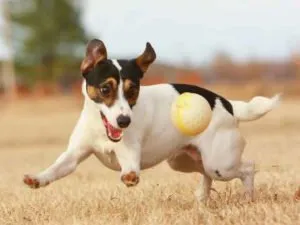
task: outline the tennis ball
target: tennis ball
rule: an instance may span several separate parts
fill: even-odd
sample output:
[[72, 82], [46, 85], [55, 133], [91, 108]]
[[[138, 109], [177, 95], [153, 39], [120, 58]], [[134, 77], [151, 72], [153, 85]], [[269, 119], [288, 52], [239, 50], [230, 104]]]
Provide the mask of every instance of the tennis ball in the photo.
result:
[[186, 135], [190, 136], [194, 136], [199, 134], [203, 132], [208, 126], [210, 122], [212, 115], [211, 107], [205, 98], [200, 95], [186, 92], [178, 96], [172, 104], [171, 111], [171, 118], [174, 125], [180, 132]]

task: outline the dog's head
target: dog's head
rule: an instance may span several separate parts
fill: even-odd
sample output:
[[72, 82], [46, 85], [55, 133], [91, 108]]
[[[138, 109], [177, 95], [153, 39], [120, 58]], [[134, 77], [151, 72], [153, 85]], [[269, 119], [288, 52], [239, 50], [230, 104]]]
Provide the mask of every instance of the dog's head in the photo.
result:
[[130, 125], [132, 113], [132, 109], [136, 103], [139, 94], [140, 84], [140, 80], [150, 65], [155, 60], [156, 56], [155, 52], [150, 43], [147, 43], [144, 52], [139, 56], [133, 59], [127, 60], [111, 60], [107, 58], [107, 53], [105, 45], [101, 40], [93, 39], [87, 44], [86, 55], [81, 65], [81, 72], [86, 82], [86, 92], [88, 96], [96, 106], [99, 111], [99, 118], [101, 118], [106, 130], [108, 138], [116, 143], [121, 140], [124, 129]]

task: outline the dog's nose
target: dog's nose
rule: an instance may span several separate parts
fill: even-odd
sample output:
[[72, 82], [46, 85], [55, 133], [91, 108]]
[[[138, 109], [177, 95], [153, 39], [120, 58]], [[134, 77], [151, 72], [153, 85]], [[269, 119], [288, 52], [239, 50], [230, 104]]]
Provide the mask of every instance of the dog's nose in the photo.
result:
[[117, 122], [120, 128], [124, 128], [128, 127], [131, 121], [130, 117], [128, 116], [120, 115], [119, 117], [118, 115]]

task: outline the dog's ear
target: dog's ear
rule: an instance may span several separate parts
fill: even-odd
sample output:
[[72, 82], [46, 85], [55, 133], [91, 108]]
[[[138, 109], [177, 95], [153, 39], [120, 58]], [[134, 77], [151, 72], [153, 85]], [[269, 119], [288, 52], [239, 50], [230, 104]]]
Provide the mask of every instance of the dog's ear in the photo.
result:
[[106, 48], [104, 44], [101, 40], [96, 39], [92, 39], [94, 40], [89, 41], [87, 45], [86, 51], [86, 55], [84, 59], [81, 64], [81, 73], [84, 74], [88, 72], [98, 63], [102, 61], [107, 59], [107, 53]]
[[153, 48], [149, 42], [147, 42], [146, 45], [146, 47], [144, 51], [140, 56], [136, 58], [136, 64], [138, 65], [142, 72], [146, 72], [151, 63], [153, 63], [154, 62], [156, 58], [156, 54]]

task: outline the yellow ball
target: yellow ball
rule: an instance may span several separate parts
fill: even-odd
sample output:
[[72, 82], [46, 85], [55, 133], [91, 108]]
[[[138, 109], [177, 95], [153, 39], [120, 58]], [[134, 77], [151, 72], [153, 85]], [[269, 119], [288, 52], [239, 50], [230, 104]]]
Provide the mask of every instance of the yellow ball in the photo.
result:
[[212, 115], [211, 107], [205, 98], [200, 95], [186, 92], [180, 95], [176, 98], [172, 105], [171, 111], [171, 115], [172, 121], [175, 127], [181, 132], [186, 135], [190, 136], [194, 136], [199, 134], [203, 132], [208, 126], [210, 122]]

